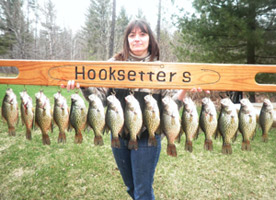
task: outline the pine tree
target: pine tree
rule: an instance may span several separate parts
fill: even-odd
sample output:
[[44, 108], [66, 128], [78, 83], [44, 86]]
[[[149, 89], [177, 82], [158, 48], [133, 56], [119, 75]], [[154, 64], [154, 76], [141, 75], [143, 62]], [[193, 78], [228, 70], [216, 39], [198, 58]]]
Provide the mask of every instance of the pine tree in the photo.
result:
[[83, 29], [84, 36], [86, 41], [87, 41], [87, 45], [86, 47], [89, 54], [90, 55], [88, 59], [95, 60], [107, 60], [108, 58], [108, 45], [110, 30], [111, 8], [110, 0], [91, 0], [90, 5], [86, 19], [85, 27]]
[[235, 63], [246, 63], [250, 64], [263, 63], [276, 63], [276, 22], [275, 18], [276, 8], [276, 0], [210, 0], [206, 1], [200, 0], [195, 0], [193, 5], [197, 12], [191, 17], [185, 14], [184, 17], [178, 17], [178, 27], [182, 35], [180, 43], [184, 44], [184, 46], [177, 46], [176, 51], [179, 61], [204, 62]]
[[116, 21], [115, 38], [115, 46], [114, 44], [115, 53], [117, 53], [121, 51], [123, 46], [123, 42], [124, 32], [127, 26], [130, 21], [130, 19], [127, 15], [126, 11], [124, 7], [121, 7], [120, 10], [119, 14]]

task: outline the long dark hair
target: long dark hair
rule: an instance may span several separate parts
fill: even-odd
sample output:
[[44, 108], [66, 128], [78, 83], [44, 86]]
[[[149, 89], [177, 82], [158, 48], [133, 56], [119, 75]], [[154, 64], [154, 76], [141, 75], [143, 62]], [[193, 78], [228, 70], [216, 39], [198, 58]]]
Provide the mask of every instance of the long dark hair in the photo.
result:
[[121, 61], [125, 61], [128, 59], [130, 50], [128, 39], [128, 36], [133, 29], [136, 28], [140, 28], [142, 32], [144, 32], [148, 34], [149, 36], [149, 43], [148, 50], [150, 54], [150, 61], [152, 61], [155, 59], [159, 60], [160, 53], [159, 46], [150, 27], [147, 22], [146, 22], [142, 20], [135, 20], [131, 22], [130, 22], [127, 27], [125, 31], [123, 45], [123, 51], [118, 54], [114, 56], [116, 60]]

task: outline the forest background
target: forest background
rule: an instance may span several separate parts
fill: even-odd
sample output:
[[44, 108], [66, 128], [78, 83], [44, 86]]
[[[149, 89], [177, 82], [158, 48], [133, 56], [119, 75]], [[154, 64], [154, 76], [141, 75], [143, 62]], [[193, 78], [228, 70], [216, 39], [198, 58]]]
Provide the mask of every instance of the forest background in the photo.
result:
[[[182, 6], [176, 7], [176, 1], [166, 0], [149, 0], [156, 2], [156, 7], [152, 7], [152, 12], [157, 14], [157, 27], [151, 25], [159, 41], [162, 61], [175, 62], [234, 63], [243, 64], [276, 64], [276, 0], [193, 0], [194, 13], [188, 13]], [[57, 143], [58, 129], [49, 134], [52, 142], [50, 146], [43, 145], [41, 141], [41, 134], [38, 129], [33, 131], [33, 141], [25, 140], [25, 128], [21, 126], [17, 127], [17, 137], [9, 137], [7, 133], [8, 127], [0, 120], [0, 134], [0, 195], [0, 199], [129, 199], [119, 172], [116, 166], [110, 147], [110, 135], [104, 135], [104, 146], [97, 148], [92, 144], [93, 134], [85, 132], [83, 145], [74, 145], [74, 132], [68, 133], [66, 146]], [[131, 15], [126, 12], [128, 8], [119, 8], [119, 12], [114, 12], [116, 5], [116, 0], [91, 0], [85, 16], [85, 21], [83, 27], [76, 31], [58, 24], [54, 1], [46, 0], [44, 5], [35, 0], [0, 0], [0, 59], [74, 60], [106, 60], [121, 49], [123, 32], [129, 21], [135, 18], [146, 18], [142, 10]], [[200, 134], [198, 140], [194, 141], [194, 152], [190, 153], [184, 150], [184, 139], [177, 146], [178, 155], [177, 159], [166, 156], [166, 140], [162, 140], [162, 149], [158, 166], [156, 170], [154, 188], [157, 199], [275, 199], [276, 193], [276, 174], [275, 151], [276, 130], [272, 129], [268, 143], [261, 142], [261, 132], [259, 127], [250, 152], [241, 151], [241, 135], [233, 145], [233, 155], [225, 156], [221, 154], [221, 140], [214, 140], [214, 152], [203, 151], [204, 135]], [[44, 93], [51, 98], [58, 88], [44, 87]], [[38, 86], [33, 86], [27, 88], [32, 97], [42, 87]], [[165, 17], [165, 12], [169, 4], [174, 8], [172, 17]], [[275, 74], [265, 74], [260, 78], [276, 82]], [[16, 94], [24, 89], [23, 85], [13, 87]], [[1, 100], [7, 85], [0, 85]], [[71, 93], [64, 92], [69, 101]]]
[[[156, 28], [152, 26], [160, 45], [161, 55], [160, 60], [170, 62], [230, 63], [249, 64], [276, 64], [276, 0], [192, 0], [193, 9], [187, 11], [186, 4], [176, 0], [154, 0], [156, 6], [152, 6], [152, 12], [157, 14]], [[53, 0], [40, 1], [36, 0], [0, 0], [0, 59], [27, 59], [50, 60], [106, 60], [121, 50], [124, 31], [127, 25], [132, 19], [139, 18], [149, 21], [144, 14], [143, 9], [139, 9], [137, 13], [128, 14], [127, 9], [123, 6], [116, 10], [117, 0], [91, 0], [86, 12], [82, 14], [86, 16], [84, 24], [79, 30], [64, 27], [57, 23], [57, 11]], [[275, 74], [263, 74], [260, 79], [275, 83]], [[168, 12], [168, 7], [174, 8]], [[168, 18], [168, 13], [172, 13]]]

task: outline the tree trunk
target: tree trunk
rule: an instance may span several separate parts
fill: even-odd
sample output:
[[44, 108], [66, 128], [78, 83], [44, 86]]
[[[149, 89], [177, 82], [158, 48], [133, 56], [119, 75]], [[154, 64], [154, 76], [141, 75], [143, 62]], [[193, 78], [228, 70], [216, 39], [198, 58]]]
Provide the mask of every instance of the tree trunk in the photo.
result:
[[114, 47], [114, 40], [115, 28], [116, 12], [116, 0], [113, 0], [112, 17], [111, 31], [110, 35], [109, 50], [109, 57], [110, 59], [113, 55]]
[[247, 38], [247, 64], [256, 64], [255, 55], [255, 41], [256, 21], [256, 9], [255, 2], [253, 1], [249, 1], [248, 18], [247, 16], [248, 22], [248, 28], [250, 33]]
[[[256, 7], [254, 1], [249, 1], [249, 5], [248, 20], [248, 27], [250, 31], [250, 33], [247, 39], [247, 64], [256, 64], [255, 53], [255, 42], [256, 20]], [[249, 98], [251, 102], [255, 102], [256, 101], [254, 92], [250, 93], [249, 94]]]
[[161, 21], [161, 1], [163, 0], [159, 0], [158, 14], [157, 27], [157, 41], [160, 42], [160, 35]]

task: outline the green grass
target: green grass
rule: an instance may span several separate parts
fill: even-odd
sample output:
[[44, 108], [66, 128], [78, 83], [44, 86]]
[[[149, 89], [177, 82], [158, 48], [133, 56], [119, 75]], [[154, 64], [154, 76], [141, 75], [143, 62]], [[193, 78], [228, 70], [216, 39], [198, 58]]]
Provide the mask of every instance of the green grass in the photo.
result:
[[[104, 135], [104, 146], [98, 147], [93, 146], [93, 136], [91, 132], [85, 132], [83, 143], [79, 145], [74, 144], [74, 131], [67, 133], [67, 144], [57, 144], [58, 131], [57, 127], [50, 133], [51, 145], [47, 146], [42, 145], [40, 129], [32, 132], [33, 140], [28, 142], [25, 138], [25, 128], [19, 123], [16, 129], [17, 133], [15, 137], [8, 136], [8, 129], [6, 124], [0, 119], [0, 199], [101, 199], [129, 199], [119, 172], [116, 166], [110, 147], [110, 135]], [[184, 150], [184, 137], [182, 137], [181, 144], [177, 143], [178, 158], [173, 158], [166, 155], [166, 139], [162, 139], [162, 149], [160, 159], [156, 170], [154, 186], [156, 199], [174, 200], [183, 199], [275, 199], [276, 193], [276, 129], [271, 129], [268, 143], [261, 142], [261, 133], [259, 129], [252, 145], [252, 152], [241, 152], [241, 134], [232, 146], [233, 150], [233, 155], [221, 155], [221, 147], [222, 143], [219, 139], [214, 141], [214, 150], [210, 152], [203, 151], [204, 135], [200, 134], [199, 139], [193, 142], [194, 151], [190, 153]], [[60, 88], [54, 87], [26, 86], [29, 94], [34, 98], [34, 94], [42, 88], [53, 104], [53, 95]], [[0, 98], [1, 104], [7, 85], [0, 85]], [[25, 87], [11, 85], [19, 99], [19, 92]], [[65, 90], [61, 92], [67, 99], [70, 105], [70, 94]]]

